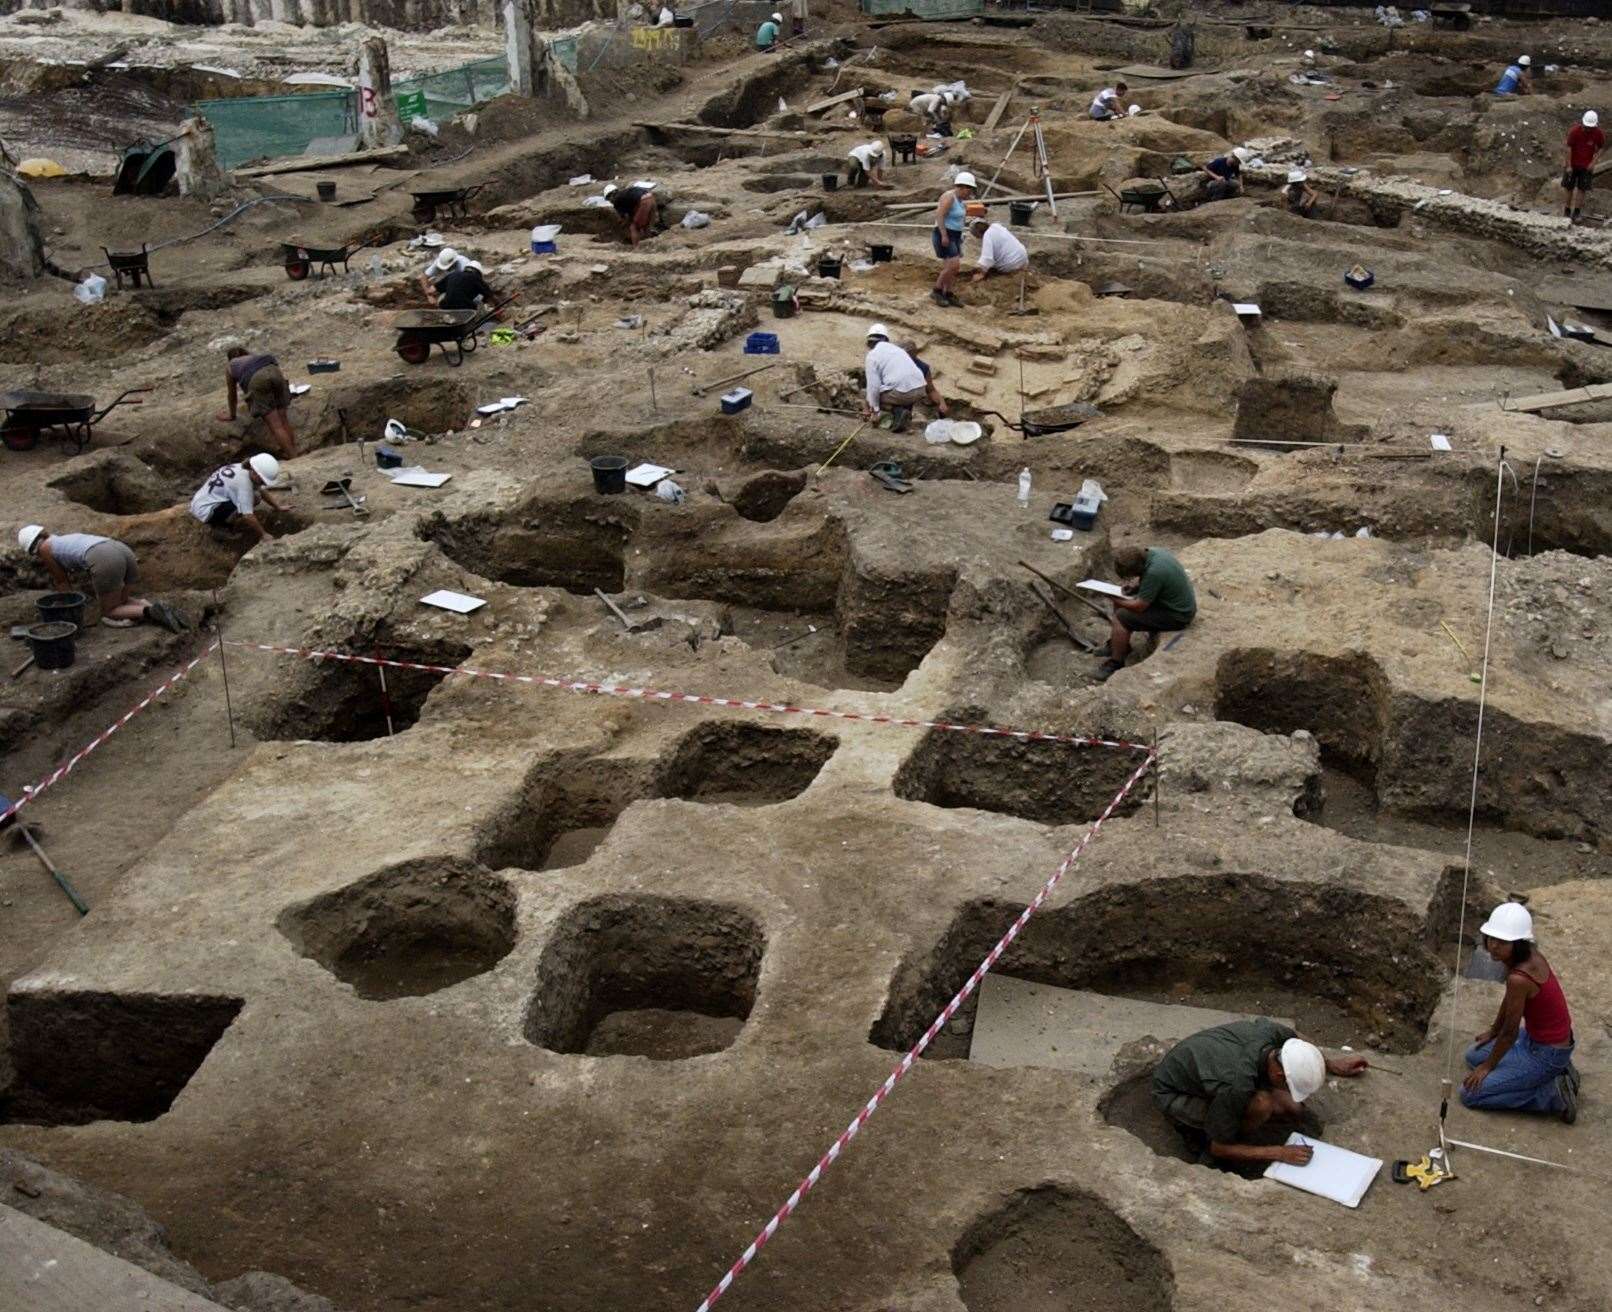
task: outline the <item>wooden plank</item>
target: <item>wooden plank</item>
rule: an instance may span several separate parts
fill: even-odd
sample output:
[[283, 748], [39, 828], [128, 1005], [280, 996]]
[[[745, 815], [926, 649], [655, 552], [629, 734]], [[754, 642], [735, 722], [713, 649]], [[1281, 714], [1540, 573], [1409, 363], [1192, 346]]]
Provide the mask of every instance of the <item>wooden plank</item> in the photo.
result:
[[1018, 87], [1020, 80], [1016, 77], [1006, 90], [1000, 96], [984, 122], [982, 130], [988, 132], [996, 128], [1008, 104]]
[[[1504, 400], [1500, 407], [1508, 412], [1528, 413], [1591, 401], [1612, 398], [1612, 383], [1603, 383], [1585, 387], [1523, 397], [1515, 397]], [[1469, 408], [1485, 408], [1494, 403], [1483, 403]]]
[[834, 106], [864, 95], [864, 89], [859, 87], [850, 91], [829, 97], [807, 106], [803, 112], [809, 115], [819, 113]]
[[696, 132], [713, 135], [799, 140], [808, 138], [810, 134], [800, 131], [775, 131], [751, 128], [739, 129], [724, 128], [695, 123], [678, 122], [661, 124], [641, 123], [634, 125], [652, 132], [667, 133], [678, 131]]
[[1612, 285], [1588, 279], [1548, 280], [1538, 288], [1537, 297], [1547, 303], [1569, 306], [1579, 309], [1612, 312]]
[[394, 158], [407, 155], [410, 148], [404, 144], [333, 156], [299, 157], [252, 168], [234, 170], [234, 177], [245, 179], [311, 170], [341, 167], [374, 160]]

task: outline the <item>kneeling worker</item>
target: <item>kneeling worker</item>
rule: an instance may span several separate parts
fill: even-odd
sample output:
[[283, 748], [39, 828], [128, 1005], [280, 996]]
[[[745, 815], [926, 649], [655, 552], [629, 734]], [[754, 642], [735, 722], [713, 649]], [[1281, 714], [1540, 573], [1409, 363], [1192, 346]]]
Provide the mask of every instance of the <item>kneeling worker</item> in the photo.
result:
[[1232, 1163], [1283, 1162], [1301, 1166], [1309, 1163], [1314, 1150], [1306, 1145], [1257, 1145], [1244, 1141], [1268, 1123], [1298, 1120], [1303, 1102], [1320, 1089], [1328, 1074], [1350, 1078], [1364, 1074], [1369, 1064], [1363, 1056], [1328, 1058], [1313, 1044], [1298, 1037], [1294, 1031], [1270, 1019], [1260, 1018], [1211, 1027], [1181, 1041], [1159, 1062], [1152, 1075], [1152, 1097], [1157, 1108], [1218, 1161]]
[[1028, 255], [1026, 247], [1002, 223], [977, 220], [970, 226], [973, 234], [981, 243], [981, 251], [976, 269], [971, 280], [979, 283], [992, 273], [1005, 274], [1022, 271], [1028, 268]]
[[1125, 116], [1126, 112], [1121, 99], [1128, 90], [1127, 84], [1122, 81], [1116, 83], [1114, 87], [1102, 89], [1090, 105], [1089, 112], [1091, 119], [1099, 121], [1107, 121]]
[[632, 186], [622, 189], [612, 183], [604, 187], [603, 196], [609, 201], [621, 220], [626, 223], [630, 244], [635, 247], [649, 234], [659, 220], [658, 203], [651, 187]]
[[1174, 554], [1162, 548], [1124, 547], [1115, 552], [1115, 570], [1121, 580], [1133, 579], [1137, 581], [1125, 587], [1126, 596], [1110, 598], [1113, 610], [1109, 658], [1100, 666], [1099, 677], [1104, 680], [1123, 667], [1130, 650], [1133, 631], [1156, 633], [1183, 630], [1191, 624], [1196, 614], [1196, 598], [1186, 571]]
[[855, 147], [848, 152], [849, 163], [847, 173], [848, 186], [859, 188], [870, 184], [876, 187], [885, 188], [893, 185], [883, 179], [884, 144], [879, 141], [871, 141]]
[[1301, 217], [1311, 217], [1319, 196], [1309, 187], [1307, 173], [1301, 169], [1291, 169], [1287, 175], [1287, 184], [1283, 191], [1284, 204], [1289, 212]]
[[1211, 202], [1236, 197], [1242, 193], [1241, 167], [1251, 158], [1251, 152], [1243, 147], [1237, 147], [1227, 154], [1214, 158], [1203, 166], [1203, 172], [1210, 178], [1206, 188], [1206, 199]]
[[271, 455], [261, 453], [251, 457], [244, 465], [231, 464], [218, 468], [195, 493], [190, 504], [191, 513], [198, 521], [220, 530], [238, 518], [250, 526], [261, 543], [271, 537], [254, 512], [259, 499], [277, 512], [285, 509], [269, 494], [268, 487], [279, 480], [279, 462]]
[[948, 121], [950, 116], [950, 101], [943, 95], [936, 92], [915, 91], [911, 95], [908, 108], [911, 112], [922, 116], [927, 127], [931, 130], [937, 129], [941, 124]]
[[757, 50], [768, 51], [775, 49], [779, 40], [783, 19], [782, 14], [775, 12], [759, 26], [755, 40]]
[[87, 574], [99, 607], [101, 623], [109, 627], [129, 627], [141, 621], [159, 624], [177, 634], [190, 627], [179, 613], [167, 604], [130, 596], [139, 579], [135, 554], [126, 544], [100, 535], [77, 533], [52, 535], [39, 525], [29, 525], [20, 531], [17, 538], [24, 552], [39, 559], [60, 591], [71, 591], [70, 573]]
[[872, 324], [867, 333], [868, 350], [865, 359], [866, 384], [864, 418], [871, 421], [887, 408], [893, 413], [892, 432], [904, 431], [910, 420], [911, 408], [927, 396], [928, 384], [926, 376], [908, 353], [890, 341], [888, 328], [882, 324]]

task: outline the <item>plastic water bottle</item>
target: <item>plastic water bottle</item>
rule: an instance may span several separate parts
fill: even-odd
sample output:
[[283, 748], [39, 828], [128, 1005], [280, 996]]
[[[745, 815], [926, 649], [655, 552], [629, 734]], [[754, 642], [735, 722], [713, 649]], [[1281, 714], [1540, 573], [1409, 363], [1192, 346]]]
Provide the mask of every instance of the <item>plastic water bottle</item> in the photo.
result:
[[371, 256], [369, 263], [369, 274], [372, 279], [380, 279], [384, 273], [384, 267], [380, 255], [376, 253]]
[[1018, 486], [1017, 501], [1021, 510], [1028, 509], [1031, 494], [1032, 480], [1031, 471], [1026, 467], [1021, 469], [1018, 479]]

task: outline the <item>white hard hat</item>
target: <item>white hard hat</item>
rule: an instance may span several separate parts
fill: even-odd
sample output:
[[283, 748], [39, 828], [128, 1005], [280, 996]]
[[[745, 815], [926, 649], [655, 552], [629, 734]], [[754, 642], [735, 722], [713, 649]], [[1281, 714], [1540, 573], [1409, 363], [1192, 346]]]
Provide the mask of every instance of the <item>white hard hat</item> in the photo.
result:
[[781, 13], [774, 12], [771, 16], [773, 22], [782, 24], [783, 20]]
[[867, 340], [872, 340], [876, 338], [889, 339], [889, 330], [886, 325], [879, 323], [874, 323], [868, 329], [866, 334]]
[[1517, 62], [1523, 67], [1531, 66], [1531, 57], [1525, 54], [1520, 56]]
[[1134, 116], [1142, 113], [1141, 105], [1132, 103], [1128, 108], [1127, 112], [1129, 116]]
[[1599, 119], [1596, 111], [1590, 110], [1584, 114], [1582, 120], [1583, 126], [1593, 128], [1598, 126]]
[[458, 263], [460, 257], [452, 247], [444, 247], [438, 254], [430, 267], [435, 271], [442, 272], [448, 270]]
[[965, 171], [961, 171], [956, 176], [954, 181], [956, 186], [965, 186], [974, 189], [977, 185], [975, 177], [971, 172]]
[[18, 531], [18, 543], [24, 551], [31, 554], [39, 537], [46, 533], [42, 525], [29, 525]]
[[617, 184], [606, 184], [603, 190], [603, 196], [608, 197], [618, 190]]
[[1252, 151], [1244, 147], [1237, 147], [1233, 149], [1232, 154], [1240, 163], [1247, 163], [1252, 157]]
[[1297, 1038], [1286, 1040], [1280, 1050], [1279, 1058], [1287, 1083], [1288, 1091], [1295, 1101], [1302, 1103], [1322, 1087], [1326, 1074], [1325, 1057], [1313, 1043]]
[[867, 148], [870, 154], [874, 157], [882, 157], [884, 153], [884, 144], [880, 141], [872, 141], [867, 144]]
[[1286, 176], [1289, 183], [1301, 183], [1307, 181], [1307, 175], [1303, 169], [1291, 169]]
[[1316, 57], [1316, 52], [1312, 49], [1306, 49], [1304, 52], [1304, 59], [1313, 61]]
[[272, 484], [278, 481], [280, 470], [278, 459], [267, 453], [260, 453], [250, 457], [247, 463], [250, 469], [260, 477], [265, 484]]
[[1522, 940], [1532, 941], [1534, 937], [1531, 915], [1525, 906], [1514, 902], [1506, 902], [1497, 906], [1480, 929], [1480, 934], [1490, 938], [1510, 942]]

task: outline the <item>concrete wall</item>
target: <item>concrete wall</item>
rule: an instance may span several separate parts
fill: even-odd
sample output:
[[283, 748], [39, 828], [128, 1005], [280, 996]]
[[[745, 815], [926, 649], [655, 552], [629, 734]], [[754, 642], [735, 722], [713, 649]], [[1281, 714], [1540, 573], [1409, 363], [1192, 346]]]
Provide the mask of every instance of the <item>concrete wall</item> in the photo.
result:
[[[232, 23], [248, 25], [271, 20], [295, 25], [332, 26], [350, 22], [423, 32], [450, 25], [498, 26], [497, 0], [57, 0], [63, 8], [125, 13], [153, 17], [172, 22], [201, 25]], [[535, 0], [539, 23], [560, 26], [594, 16], [599, 6], [586, 0]], [[47, 6], [40, 0], [0, 0], [0, 14]], [[610, 14], [614, 14], [615, 0], [606, 0]]]
[[680, 66], [689, 62], [699, 49], [699, 35], [693, 28], [655, 28], [636, 25], [626, 29], [594, 28], [579, 34], [577, 45], [577, 71], [581, 75], [603, 68], [618, 68], [648, 62]]

